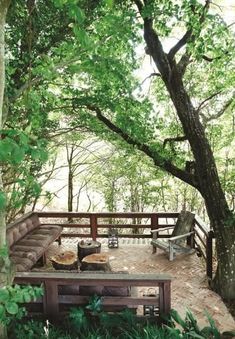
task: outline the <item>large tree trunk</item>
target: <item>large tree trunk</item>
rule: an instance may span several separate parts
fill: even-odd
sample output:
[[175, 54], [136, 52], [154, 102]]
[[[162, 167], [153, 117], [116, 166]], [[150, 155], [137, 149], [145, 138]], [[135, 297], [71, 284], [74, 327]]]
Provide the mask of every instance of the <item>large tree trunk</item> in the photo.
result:
[[190, 144], [195, 159], [197, 187], [205, 201], [206, 206], [211, 225], [215, 233], [217, 254], [218, 258], [218, 265], [215, 277], [212, 285], [219, 294], [226, 299], [235, 299], [235, 281], [234, 277], [235, 271], [235, 233], [234, 216], [229, 210], [224, 193], [222, 189], [217, 170], [214, 157], [203, 127], [199, 119], [199, 114], [193, 106], [191, 101], [184, 87], [182, 77], [182, 73], [175, 61], [167, 59], [167, 55], [163, 51], [158, 38], [152, 27], [150, 20], [145, 20], [145, 32], [144, 36], [147, 44], [148, 50], [160, 72], [183, 127], [184, 132]]

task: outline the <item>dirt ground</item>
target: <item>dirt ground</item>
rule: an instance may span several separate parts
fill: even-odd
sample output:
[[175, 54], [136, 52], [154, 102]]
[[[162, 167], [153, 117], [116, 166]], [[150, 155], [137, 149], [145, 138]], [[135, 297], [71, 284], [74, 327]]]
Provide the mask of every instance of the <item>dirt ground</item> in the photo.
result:
[[[180, 255], [172, 262], [169, 261], [165, 253], [158, 249], [158, 254], [152, 254], [152, 248], [147, 239], [141, 242], [136, 239], [126, 239], [120, 240], [118, 249], [109, 249], [107, 246], [107, 239], [101, 239], [102, 247], [101, 251], [108, 254], [111, 266], [113, 271], [125, 270], [131, 273], [166, 273], [172, 275], [172, 308], [176, 309], [184, 317], [186, 309], [190, 309], [196, 317], [200, 326], [207, 325], [206, 311], [212, 316], [216, 324], [221, 331], [225, 331], [235, 329], [235, 321], [220, 297], [215, 293], [208, 289], [205, 272], [205, 268], [202, 259], [195, 254], [186, 255], [184, 254]], [[66, 250], [72, 250], [77, 251], [77, 239], [62, 239], [62, 247], [57, 244], [53, 244], [50, 248], [47, 254], [48, 257]], [[53, 269], [49, 264], [47, 269]]]

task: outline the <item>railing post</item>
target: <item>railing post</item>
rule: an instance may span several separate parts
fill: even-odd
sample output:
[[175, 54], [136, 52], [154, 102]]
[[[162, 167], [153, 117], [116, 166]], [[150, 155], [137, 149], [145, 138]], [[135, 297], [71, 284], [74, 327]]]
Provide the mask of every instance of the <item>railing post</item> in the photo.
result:
[[152, 214], [151, 219], [151, 230], [158, 229], [158, 224], [159, 226], [158, 219], [158, 215], [155, 213], [156, 214]]
[[161, 315], [165, 315], [169, 313], [171, 308], [171, 281], [166, 281], [162, 283], [159, 283], [159, 314]]
[[[158, 216], [155, 212], [155, 214], [152, 214], [151, 219], [151, 230], [158, 229], [159, 225], [158, 220]], [[157, 232], [154, 232], [153, 235], [153, 239], [156, 239], [157, 237]], [[156, 253], [156, 246], [153, 246], [153, 249], [152, 253]]]
[[207, 276], [209, 279], [209, 281], [212, 280], [213, 268], [213, 232], [211, 231], [209, 231], [206, 240], [206, 264]]
[[44, 294], [43, 301], [44, 315], [50, 320], [57, 320], [59, 317], [58, 295], [58, 286], [56, 282], [55, 281], [51, 281], [45, 280], [44, 285]]
[[96, 241], [97, 235], [97, 215], [93, 214], [91, 214], [90, 217], [90, 222], [91, 232], [91, 236], [93, 241]]

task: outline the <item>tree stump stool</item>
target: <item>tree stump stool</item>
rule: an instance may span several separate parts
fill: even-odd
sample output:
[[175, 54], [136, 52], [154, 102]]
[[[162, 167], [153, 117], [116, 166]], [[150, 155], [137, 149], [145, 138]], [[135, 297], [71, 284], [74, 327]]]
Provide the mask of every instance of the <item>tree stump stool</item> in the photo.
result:
[[78, 268], [77, 263], [77, 259], [76, 254], [72, 251], [66, 251], [62, 253], [61, 253], [50, 258], [50, 260], [55, 270], [75, 270]]
[[111, 271], [110, 262], [109, 264], [109, 259], [108, 255], [102, 253], [95, 253], [97, 254], [92, 254], [87, 256], [82, 259], [80, 270], [83, 271]]
[[100, 253], [101, 249], [101, 243], [97, 241], [90, 240], [86, 240], [86, 241], [83, 240], [79, 242], [77, 246], [77, 251], [78, 259], [80, 262], [81, 263], [83, 258], [91, 254], [98, 253]]

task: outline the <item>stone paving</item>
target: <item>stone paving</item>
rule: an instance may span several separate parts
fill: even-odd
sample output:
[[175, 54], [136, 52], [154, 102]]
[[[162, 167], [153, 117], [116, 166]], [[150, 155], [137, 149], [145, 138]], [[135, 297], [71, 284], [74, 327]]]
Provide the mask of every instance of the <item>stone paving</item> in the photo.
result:
[[[120, 239], [119, 245], [119, 249], [109, 249], [107, 246], [107, 239], [101, 239], [102, 251], [108, 254], [113, 271], [125, 270], [132, 273], [166, 273], [172, 275], [172, 308], [176, 309], [184, 317], [186, 309], [190, 309], [197, 318], [200, 326], [208, 325], [205, 313], [208, 312], [213, 318], [216, 324], [221, 331], [235, 329], [235, 322], [221, 298], [215, 293], [208, 289], [205, 272], [204, 262], [195, 254], [186, 255], [184, 254], [178, 255], [176, 259], [172, 262], [169, 261], [165, 253], [160, 250], [155, 254], [152, 254], [152, 249], [148, 239], [144, 240], [132, 239]], [[63, 239], [61, 248], [56, 243], [51, 246], [47, 254], [49, 258], [53, 254], [61, 252], [68, 249], [76, 251], [77, 240], [73, 239]], [[51, 269], [50, 264], [46, 269]]]

